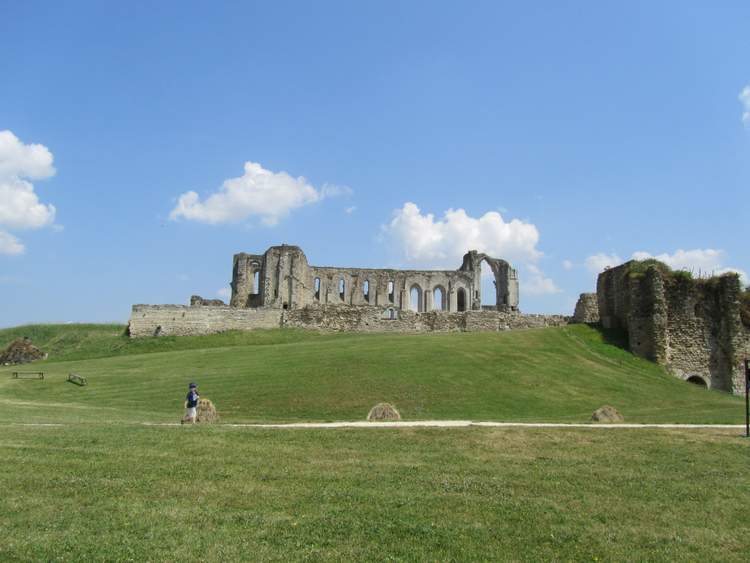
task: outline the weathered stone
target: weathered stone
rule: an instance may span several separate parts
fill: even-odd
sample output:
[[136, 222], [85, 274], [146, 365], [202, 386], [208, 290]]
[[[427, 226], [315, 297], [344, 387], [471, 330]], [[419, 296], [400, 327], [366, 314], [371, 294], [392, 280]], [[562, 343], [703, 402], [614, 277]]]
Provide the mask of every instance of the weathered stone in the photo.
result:
[[[297, 246], [282, 245], [269, 248], [263, 255], [238, 254], [234, 256], [231, 305], [227, 306], [219, 300], [207, 300], [197, 295], [191, 296], [190, 307], [174, 305], [133, 305], [129, 327], [130, 337], [205, 334], [235, 329], [245, 330], [283, 326], [343, 331], [419, 332], [424, 331], [493, 331], [563, 325], [569, 323], [570, 318], [558, 315], [523, 315], [518, 310], [518, 280], [516, 272], [507, 262], [472, 250], [467, 253], [460, 268], [452, 271], [435, 271], [337, 268], [309, 266], [302, 250]], [[494, 273], [497, 305], [490, 307], [481, 305], [481, 264], [486, 261]], [[413, 311], [410, 296], [413, 290], [418, 298]]]
[[205, 299], [198, 295], [193, 295], [190, 299], [190, 306], [226, 306], [226, 303], [220, 299]]
[[466, 253], [458, 270], [408, 270], [320, 267], [308, 265], [304, 252], [298, 246], [282, 245], [269, 248], [263, 255], [241, 253], [234, 255], [231, 305], [237, 307], [261, 307], [294, 310], [310, 305], [364, 305], [396, 308], [400, 310], [412, 310], [411, 293], [416, 290], [416, 312], [438, 310], [458, 312], [482, 309], [481, 278], [481, 264], [486, 261], [495, 276], [496, 310], [513, 311], [518, 309], [518, 280], [516, 270], [507, 262], [473, 250]]
[[596, 410], [592, 415], [591, 420], [592, 422], [613, 423], [624, 422], [624, 417], [620, 414], [618, 410], [613, 407], [608, 405], [604, 405]]
[[11, 365], [29, 363], [36, 360], [46, 359], [47, 355], [32, 344], [31, 340], [25, 337], [13, 340], [0, 354], [0, 365]]
[[708, 279], [693, 279], [679, 272], [670, 272], [666, 266], [655, 263], [643, 270], [643, 264], [630, 262], [607, 270], [598, 275], [597, 294], [601, 324], [606, 328], [622, 329], [627, 332], [629, 348], [635, 354], [664, 365], [675, 375], [685, 380], [698, 376], [712, 388], [738, 393], [744, 392], [744, 376], [743, 359], [750, 354], [750, 329], [742, 323], [740, 315], [741, 286], [738, 275], [728, 274]]
[[577, 301], [573, 317], [573, 322], [578, 323], [595, 324], [599, 322], [599, 313], [597, 295], [596, 293], [582, 293]]

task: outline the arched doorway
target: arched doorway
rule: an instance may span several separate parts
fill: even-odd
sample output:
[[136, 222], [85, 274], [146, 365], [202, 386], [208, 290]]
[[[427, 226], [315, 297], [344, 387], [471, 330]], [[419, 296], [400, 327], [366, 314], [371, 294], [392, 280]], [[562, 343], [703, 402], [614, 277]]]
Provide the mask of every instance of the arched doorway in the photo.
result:
[[466, 311], [466, 291], [462, 288], [458, 288], [457, 293], [457, 311], [461, 312]]
[[412, 311], [419, 312], [423, 310], [423, 293], [419, 285], [415, 284], [411, 286], [410, 293], [409, 307]]
[[696, 375], [692, 375], [687, 378], [686, 381], [704, 388], [708, 388], [706, 380], [700, 376]]

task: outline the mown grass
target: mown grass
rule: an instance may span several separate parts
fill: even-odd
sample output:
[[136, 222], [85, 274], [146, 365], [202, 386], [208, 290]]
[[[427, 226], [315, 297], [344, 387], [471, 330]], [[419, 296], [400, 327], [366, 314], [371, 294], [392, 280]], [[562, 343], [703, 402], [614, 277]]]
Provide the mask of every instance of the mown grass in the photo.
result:
[[230, 331], [212, 335], [180, 337], [170, 336], [151, 338], [132, 339], [128, 337], [126, 325], [112, 324], [71, 324], [67, 325], [39, 324], [37, 325], [26, 325], [0, 330], [0, 351], [15, 338], [29, 337], [35, 345], [48, 354], [50, 362], [110, 357], [115, 356], [224, 347], [280, 344], [325, 338], [324, 334], [317, 332], [292, 329], [251, 331]]
[[[594, 410], [606, 403], [617, 407], [629, 422], [672, 422], [739, 423], [742, 419], [742, 401], [723, 393], [703, 390], [666, 374], [662, 368], [608, 343], [605, 335], [587, 326], [495, 333], [464, 333], [409, 335], [365, 334], [328, 334], [282, 330], [224, 334], [183, 339], [153, 338], [133, 341], [123, 337], [121, 327], [40, 327], [36, 336], [28, 326], [15, 331], [28, 334], [53, 357], [34, 366], [47, 372], [45, 381], [21, 381], [9, 379], [10, 368], [0, 368], [0, 421], [82, 422], [115, 421], [174, 421], [179, 418], [188, 381], [198, 381], [203, 395], [212, 398], [225, 422], [362, 420], [372, 405], [382, 401], [394, 403], [406, 419], [461, 419], [515, 421], [587, 421]], [[88, 377], [89, 385], [82, 388], [64, 382], [69, 371]]]
[[494, 560], [555, 561], [745, 561], [749, 526], [746, 511], [750, 498], [747, 478], [748, 444], [736, 431], [548, 430], [541, 429], [257, 430], [216, 427], [147, 428], [135, 426], [87, 425], [43, 428], [5, 426], [0, 437], [0, 454], [3, 460], [3, 493], [0, 497], [0, 560], [70, 561], [113, 560], [148, 561], [312, 560], [445, 561]]

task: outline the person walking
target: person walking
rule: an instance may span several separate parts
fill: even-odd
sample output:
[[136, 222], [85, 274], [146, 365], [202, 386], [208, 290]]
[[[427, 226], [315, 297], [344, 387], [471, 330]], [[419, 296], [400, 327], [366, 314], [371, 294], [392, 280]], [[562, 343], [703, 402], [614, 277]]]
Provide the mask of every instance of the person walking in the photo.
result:
[[197, 383], [189, 383], [189, 391], [186, 397], [185, 405], [186, 411], [185, 416], [182, 421], [183, 424], [189, 421], [192, 425], [196, 423], [197, 415], [197, 408], [200, 395], [197, 390]]

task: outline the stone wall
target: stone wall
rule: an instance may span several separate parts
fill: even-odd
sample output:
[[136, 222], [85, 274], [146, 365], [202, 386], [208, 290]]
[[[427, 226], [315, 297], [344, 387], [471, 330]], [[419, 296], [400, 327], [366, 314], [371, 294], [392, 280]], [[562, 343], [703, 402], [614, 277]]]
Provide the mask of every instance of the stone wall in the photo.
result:
[[600, 320], [597, 293], [582, 293], [577, 301], [573, 317], [573, 322], [590, 324], [599, 323]]
[[259, 328], [277, 328], [281, 326], [281, 311], [273, 309], [248, 309], [219, 306], [144, 305], [133, 305], [129, 325], [129, 333], [131, 337], [171, 335], [179, 336], [200, 335], [231, 330], [243, 330]]
[[400, 333], [442, 331], [496, 331], [566, 325], [571, 318], [559, 315], [526, 315], [516, 312], [484, 311], [451, 312], [439, 311], [420, 313], [399, 310], [394, 307], [354, 306], [309, 306], [298, 309], [283, 310], [267, 308], [238, 308], [225, 306], [133, 305], [129, 327], [130, 337], [139, 337], [169, 335], [196, 335], [214, 333], [229, 330], [249, 330], [261, 328], [291, 327], [309, 329], [358, 332], [396, 332]]
[[673, 273], [664, 267], [651, 266], [642, 271], [633, 271], [637, 263], [629, 262], [600, 274], [597, 283], [597, 294], [601, 323], [606, 328], [617, 328], [626, 330], [630, 349], [633, 353], [664, 365], [675, 375], [684, 379], [701, 379], [710, 387], [738, 393], [744, 389], [743, 359], [750, 350], [750, 330], [740, 321], [739, 300], [741, 288], [738, 276], [731, 274], [705, 280], [694, 280], [680, 272]]
[[436, 311], [418, 313], [390, 308], [383, 309], [378, 307], [364, 306], [309, 306], [301, 309], [285, 311], [283, 317], [283, 326], [292, 327], [359, 332], [424, 332], [439, 331], [443, 332], [458, 331], [494, 331], [566, 325], [570, 318], [559, 315], [525, 315], [517, 312], [479, 311], [456, 312]]

